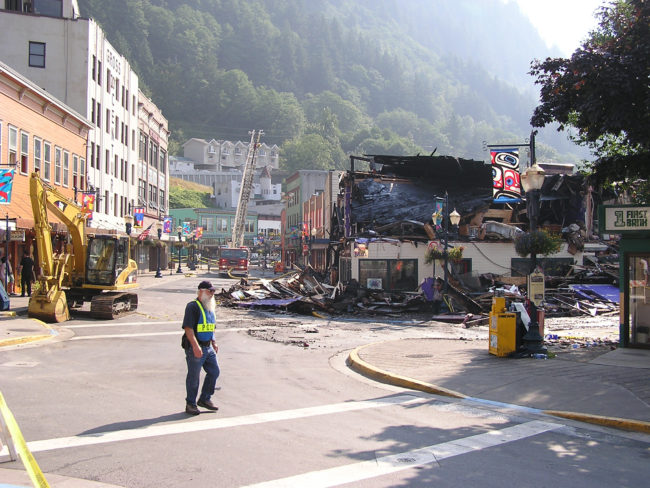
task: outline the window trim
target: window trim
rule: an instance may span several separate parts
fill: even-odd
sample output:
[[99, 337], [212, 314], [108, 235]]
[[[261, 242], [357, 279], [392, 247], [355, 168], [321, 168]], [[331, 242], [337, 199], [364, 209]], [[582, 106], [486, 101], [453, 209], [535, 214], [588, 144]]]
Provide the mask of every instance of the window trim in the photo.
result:
[[[33, 142], [33, 153], [34, 171], [40, 174], [42, 166], [43, 154], [43, 142], [41, 138], [35, 136], [32, 138]], [[39, 155], [37, 159], [37, 146]]]
[[[18, 161], [20, 174], [26, 175], [29, 174], [29, 138], [30, 134], [28, 132], [21, 130], [20, 133], [20, 158]], [[26, 167], [26, 171], [23, 171], [23, 160]], [[27, 143], [23, 144], [25, 136], [27, 139]], [[26, 145], [26, 148], [22, 147]]]
[[[44, 181], [49, 182], [51, 181], [51, 175], [52, 153], [52, 143], [47, 141], [43, 141], [43, 172], [42, 176]], [[49, 152], [49, 159], [46, 158], [46, 153]], [[45, 151], [47, 147], [48, 151]]]
[[54, 183], [61, 186], [62, 164], [62, 157], [63, 151], [61, 147], [55, 146], [54, 167]]

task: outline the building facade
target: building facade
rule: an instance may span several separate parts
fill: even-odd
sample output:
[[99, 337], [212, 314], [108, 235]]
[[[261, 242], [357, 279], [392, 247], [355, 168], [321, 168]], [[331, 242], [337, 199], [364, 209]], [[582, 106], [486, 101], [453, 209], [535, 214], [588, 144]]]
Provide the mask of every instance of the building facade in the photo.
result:
[[[92, 126], [87, 119], [5, 64], [0, 63], [0, 175], [0, 209], [3, 218], [0, 222], [3, 242], [2, 255], [9, 254], [11, 267], [15, 270], [25, 251], [35, 252], [33, 211], [30, 198], [29, 179], [32, 172], [38, 173], [45, 182], [69, 198], [79, 200], [79, 192], [84, 190], [86, 146], [87, 135]], [[55, 239], [67, 235], [67, 228], [53, 216], [50, 222]], [[8, 242], [4, 230], [15, 231]]]
[[85, 154], [87, 190], [96, 193], [94, 224], [99, 229], [124, 229], [123, 217], [137, 203], [138, 125], [138, 78], [126, 59], [109, 43], [102, 30], [94, 20], [80, 17], [76, 0], [10, 2], [12, 8], [0, 10], [0, 59], [89, 120], [93, 127], [88, 134]]

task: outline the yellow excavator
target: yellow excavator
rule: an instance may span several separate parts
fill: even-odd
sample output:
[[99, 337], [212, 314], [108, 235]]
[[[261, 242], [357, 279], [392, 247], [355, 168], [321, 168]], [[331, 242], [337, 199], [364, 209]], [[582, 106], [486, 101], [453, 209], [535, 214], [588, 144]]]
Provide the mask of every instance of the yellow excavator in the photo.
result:
[[[37, 247], [37, 285], [29, 301], [28, 316], [48, 322], [62, 322], [70, 319], [70, 309], [80, 309], [85, 302], [90, 302], [90, 311], [93, 318], [111, 319], [137, 309], [138, 295], [125, 291], [136, 287], [137, 265], [130, 257], [130, 238], [113, 235], [85, 235], [87, 215], [82, 207], [42, 180], [37, 173], [32, 173], [30, 179], [30, 196], [34, 219], [35, 240]], [[69, 233], [70, 241], [60, 253], [54, 253], [52, 239], [52, 228], [48, 221], [48, 210], [66, 225]]]

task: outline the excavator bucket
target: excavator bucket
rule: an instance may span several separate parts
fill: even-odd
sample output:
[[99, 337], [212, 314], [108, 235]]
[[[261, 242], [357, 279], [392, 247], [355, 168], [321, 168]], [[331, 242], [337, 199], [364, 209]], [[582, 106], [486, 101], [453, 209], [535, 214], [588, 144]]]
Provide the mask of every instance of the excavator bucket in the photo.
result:
[[64, 290], [58, 290], [50, 297], [36, 293], [30, 298], [28, 309], [28, 316], [32, 318], [36, 318], [48, 323], [57, 323], [66, 321], [70, 319], [70, 315]]

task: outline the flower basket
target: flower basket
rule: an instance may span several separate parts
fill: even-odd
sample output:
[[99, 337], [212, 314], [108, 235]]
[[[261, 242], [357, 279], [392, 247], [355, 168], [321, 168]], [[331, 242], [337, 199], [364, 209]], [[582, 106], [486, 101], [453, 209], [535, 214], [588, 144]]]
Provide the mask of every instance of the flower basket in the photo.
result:
[[[436, 260], [440, 260], [445, 258], [445, 254], [444, 249], [436, 246], [431, 246], [426, 250], [425, 255], [425, 263], [430, 264]], [[454, 261], [458, 261], [462, 259], [464, 248], [462, 245], [457, 247], [452, 247], [447, 250], [447, 255], [450, 260]]]
[[537, 231], [520, 234], [514, 238], [515, 250], [519, 256], [526, 257], [531, 254], [544, 255], [548, 255], [557, 253], [561, 247], [562, 240], [560, 236], [554, 235], [544, 230], [539, 230]]

